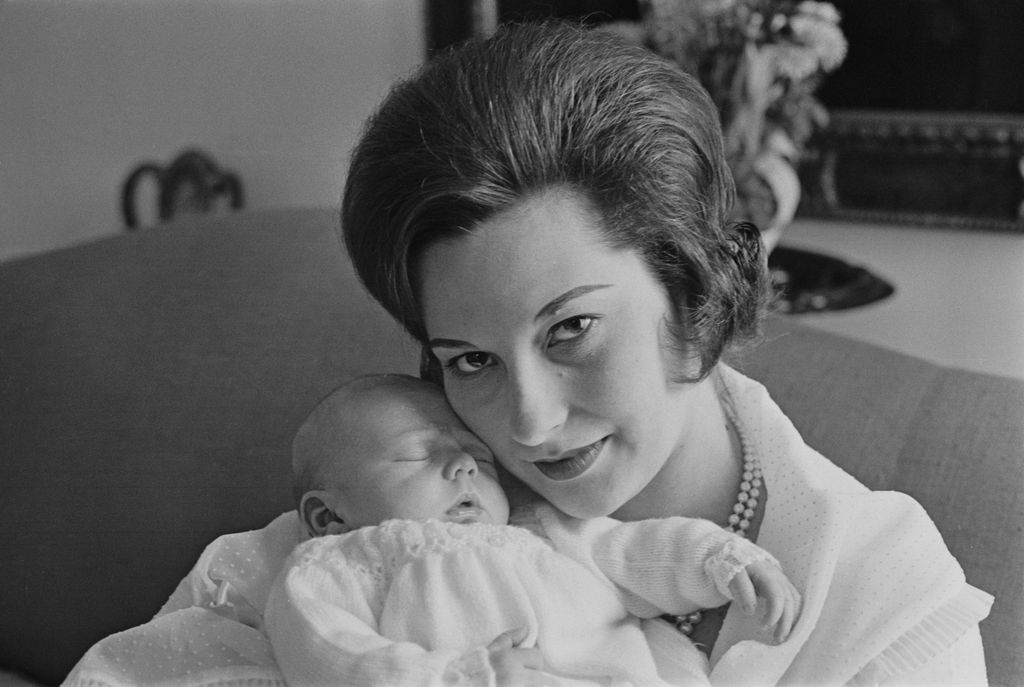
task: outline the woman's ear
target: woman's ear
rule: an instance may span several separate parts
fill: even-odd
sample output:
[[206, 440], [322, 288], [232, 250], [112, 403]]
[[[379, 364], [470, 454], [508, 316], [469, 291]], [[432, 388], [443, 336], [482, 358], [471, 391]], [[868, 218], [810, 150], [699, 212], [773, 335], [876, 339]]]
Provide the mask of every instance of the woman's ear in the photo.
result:
[[314, 490], [304, 493], [300, 504], [299, 513], [304, 528], [308, 536], [313, 537], [345, 533], [352, 529], [328, 504], [329, 492], [322, 490]]

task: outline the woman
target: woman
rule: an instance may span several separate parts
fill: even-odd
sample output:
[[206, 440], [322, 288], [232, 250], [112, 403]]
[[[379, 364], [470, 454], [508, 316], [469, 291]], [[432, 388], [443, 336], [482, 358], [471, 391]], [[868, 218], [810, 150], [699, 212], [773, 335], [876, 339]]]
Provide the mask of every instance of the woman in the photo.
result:
[[[750, 226], [726, 227], [733, 192], [714, 109], [696, 82], [642, 49], [628, 47], [606, 34], [551, 24], [510, 28], [437, 58], [391, 92], [369, 124], [351, 163], [342, 210], [346, 245], [367, 288], [424, 346], [424, 373], [440, 382], [461, 419], [486, 442], [509, 473], [570, 516], [612, 515], [625, 521], [673, 515], [708, 518], [752, 538], [776, 556], [804, 598], [801, 614], [787, 642], [772, 646], [756, 618], [725, 608], [667, 622], [649, 619], [644, 630], [664, 676], [677, 671], [682, 632], [707, 649], [712, 684], [984, 684], [985, 668], [977, 622], [987, 615], [992, 597], [970, 586], [921, 507], [903, 494], [871, 492], [808, 447], [760, 386], [719, 362], [726, 348], [755, 337], [768, 290], [758, 236]], [[67, 685], [284, 685], [262, 627], [262, 611], [270, 585], [300, 537], [294, 512], [255, 532], [227, 535], [212, 543], [153, 621], [97, 642], [68, 677]]]
[[[441, 383], [458, 415], [490, 446], [507, 472], [560, 509], [578, 518], [608, 515], [627, 520], [676, 515], [707, 518], [747, 534], [778, 557], [806, 598], [793, 638], [778, 647], [757, 643], [757, 627], [741, 614], [718, 608], [675, 624], [709, 650], [712, 681], [732, 684], [985, 683], [985, 667], [977, 624], [987, 613], [992, 598], [969, 585], [919, 505], [901, 494], [871, 492], [808, 447], [761, 387], [719, 362], [726, 348], [754, 337], [768, 298], [766, 270], [755, 229], [726, 226], [734, 193], [713, 106], [696, 81], [644, 50], [623, 45], [610, 35], [559, 24], [513, 26], [437, 58], [392, 92], [370, 121], [352, 161], [341, 214], [347, 248], [366, 287], [424, 346], [424, 374]], [[652, 620], [648, 635], [671, 655], [670, 625]]]

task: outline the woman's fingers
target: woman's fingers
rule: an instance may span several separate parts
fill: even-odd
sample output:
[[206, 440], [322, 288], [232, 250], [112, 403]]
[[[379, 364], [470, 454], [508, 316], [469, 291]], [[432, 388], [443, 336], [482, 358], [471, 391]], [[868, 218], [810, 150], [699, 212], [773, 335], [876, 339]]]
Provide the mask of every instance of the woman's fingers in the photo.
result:
[[548, 676], [543, 672], [545, 664], [541, 651], [536, 647], [524, 647], [520, 646], [528, 638], [528, 630], [524, 628], [514, 628], [499, 635], [488, 644], [489, 659], [495, 674], [495, 682], [498, 687], [544, 687], [547, 683]]
[[519, 627], [505, 631], [492, 640], [487, 649], [493, 651], [499, 651], [511, 649], [520, 645], [528, 638], [528, 628], [524, 627]]

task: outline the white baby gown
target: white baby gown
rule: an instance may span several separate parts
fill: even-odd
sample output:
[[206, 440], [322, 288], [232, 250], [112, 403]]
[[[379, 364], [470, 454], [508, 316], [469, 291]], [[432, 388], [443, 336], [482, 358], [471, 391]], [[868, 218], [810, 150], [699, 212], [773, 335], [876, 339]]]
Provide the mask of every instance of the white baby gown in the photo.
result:
[[[269, 595], [264, 621], [279, 666], [291, 686], [336, 684], [339, 680], [364, 685], [490, 685], [495, 678], [486, 647], [494, 638], [509, 630], [526, 629], [523, 647], [539, 647], [554, 684], [644, 685], [707, 684], [707, 661], [692, 645], [681, 645], [673, 675], [661, 674], [635, 611], [654, 616], [664, 610], [682, 613], [705, 603], [722, 603], [726, 600], [705, 571], [714, 574], [723, 588], [743, 562], [771, 557], [709, 522], [679, 518], [624, 524], [604, 518], [585, 522], [569, 518], [547, 505], [539, 505], [516, 526], [396, 520], [344, 534], [313, 539], [298, 547]], [[646, 550], [637, 569], [628, 553]], [[650, 589], [658, 589], [655, 599], [643, 599]]]

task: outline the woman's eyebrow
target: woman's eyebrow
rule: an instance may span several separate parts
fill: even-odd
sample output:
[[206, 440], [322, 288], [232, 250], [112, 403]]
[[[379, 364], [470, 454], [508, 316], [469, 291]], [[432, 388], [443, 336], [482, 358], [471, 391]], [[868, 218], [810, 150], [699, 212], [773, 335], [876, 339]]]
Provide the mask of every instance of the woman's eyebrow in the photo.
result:
[[593, 291], [611, 287], [611, 284], [593, 284], [589, 285], [584, 285], [573, 288], [554, 299], [541, 308], [535, 317], [535, 321], [552, 314], [556, 312], [568, 302], [574, 299]]
[[[539, 320], [556, 312], [568, 302], [591, 292], [613, 286], [612, 284], [591, 284], [575, 287], [558, 296], [542, 307], [535, 317], [535, 321]], [[428, 341], [428, 345], [431, 349], [435, 347], [446, 348], [473, 348], [474, 346], [468, 342], [456, 339], [442, 338], [433, 338]]]
[[436, 338], [428, 340], [427, 345], [431, 348], [439, 347], [444, 348], [474, 348], [471, 344], [465, 341], [455, 339], [441, 338]]

